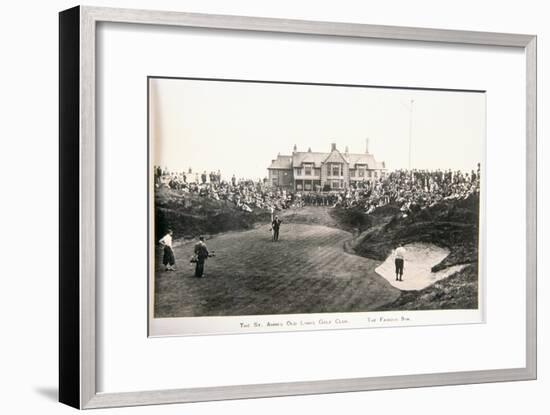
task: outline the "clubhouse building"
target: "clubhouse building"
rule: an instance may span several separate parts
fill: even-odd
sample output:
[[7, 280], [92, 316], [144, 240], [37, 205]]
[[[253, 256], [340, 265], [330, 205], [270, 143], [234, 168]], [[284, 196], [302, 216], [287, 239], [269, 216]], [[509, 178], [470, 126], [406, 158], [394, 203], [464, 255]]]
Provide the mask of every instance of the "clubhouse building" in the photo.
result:
[[347, 148], [341, 153], [333, 142], [330, 152], [312, 152], [310, 148], [305, 152], [297, 151], [296, 144], [291, 155], [279, 155], [273, 160], [268, 168], [268, 176], [270, 185], [288, 190], [303, 191], [316, 191], [341, 190], [353, 186], [360, 186], [365, 183], [375, 180], [385, 173], [385, 163], [376, 161], [373, 155], [368, 152], [368, 141], [366, 150], [364, 154], [349, 153]]

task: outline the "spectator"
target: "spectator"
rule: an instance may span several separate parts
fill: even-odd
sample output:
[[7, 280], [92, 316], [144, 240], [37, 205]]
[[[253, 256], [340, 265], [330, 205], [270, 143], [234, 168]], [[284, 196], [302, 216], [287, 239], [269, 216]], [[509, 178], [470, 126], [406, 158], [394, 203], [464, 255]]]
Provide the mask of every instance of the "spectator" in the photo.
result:
[[293, 192], [271, 187], [268, 181], [260, 179], [256, 181], [241, 178], [238, 182], [234, 174], [229, 182], [221, 180], [221, 172], [210, 174], [210, 183], [206, 181], [206, 170], [200, 183], [197, 172], [194, 182], [188, 182], [185, 173], [175, 173], [164, 170], [159, 177], [159, 169], [155, 167], [155, 186], [160, 187], [165, 186], [177, 191], [197, 194], [202, 197], [223, 201], [227, 204], [232, 204], [246, 212], [251, 212], [255, 209], [280, 210], [305, 206], [317, 206], [351, 208], [359, 208], [368, 214], [373, 213], [376, 209], [390, 204], [399, 208], [404, 216], [435, 205], [443, 200], [459, 199], [467, 199], [470, 195], [479, 193], [480, 185], [480, 165], [476, 172], [464, 173], [460, 171], [424, 170], [395, 170], [373, 180], [361, 182], [341, 191], [309, 192]]

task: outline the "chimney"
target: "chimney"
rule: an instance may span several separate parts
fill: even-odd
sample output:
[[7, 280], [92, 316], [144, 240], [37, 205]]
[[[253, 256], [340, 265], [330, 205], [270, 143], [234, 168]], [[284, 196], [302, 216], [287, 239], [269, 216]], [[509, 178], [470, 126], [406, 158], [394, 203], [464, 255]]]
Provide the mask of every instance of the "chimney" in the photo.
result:
[[347, 145], [345, 148], [345, 154], [348, 154], [349, 150]]
[[297, 152], [297, 145], [295, 144], [293, 148], [293, 152]]
[[309, 147], [308, 150], [308, 152], [311, 152], [311, 147]]
[[336, 150], [336, 143], [331, 143], [331, 152]]
[[369, 154], [369, 138], [366, 138], [366, 154]]

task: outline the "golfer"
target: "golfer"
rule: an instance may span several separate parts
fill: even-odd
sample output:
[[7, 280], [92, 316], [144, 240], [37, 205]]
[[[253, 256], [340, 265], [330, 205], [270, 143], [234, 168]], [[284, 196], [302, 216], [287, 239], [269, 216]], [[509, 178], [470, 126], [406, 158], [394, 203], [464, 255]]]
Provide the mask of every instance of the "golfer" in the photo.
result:
[[204, 276], [204, 265], [206, 260], [210, 255], [208, 251], [207, 247], [204, 241], [204, 237], [200, 235], [199, 240], [194, 247], [194, 253], [196, 257], [195, 277], [200, 278]]
[[403, 272], [404, 268], [404, 263], [406, 251], [405, 248], [400, 245], [396, 248], [395, 255], [395, 265], [396, 281], [402, 281]]
[[172, 237], [173, 233], [171, 229], [168, 229], [167, 233], [159, 242], [163, 248], [164, 251], [163, 262], [166, 271], [175, 271], [175, 258], [172, 247]]
[[279, 232], [280, 226], [282, 222], [278, 217], [279, 216], [275, 216], [274, 220], [272, 222], [272, 229], [273, 233], [272, 238], [273, 242], [277, 242], [279, 237]]

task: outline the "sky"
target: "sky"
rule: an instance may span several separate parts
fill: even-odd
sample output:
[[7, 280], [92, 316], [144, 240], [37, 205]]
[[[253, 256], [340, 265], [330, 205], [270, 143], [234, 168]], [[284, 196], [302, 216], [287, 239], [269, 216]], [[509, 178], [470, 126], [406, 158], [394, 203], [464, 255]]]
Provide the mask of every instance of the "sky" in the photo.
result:
[[474, 169], [482, 160], [486, 129], [485, 93], [479, 92], [467, 92], [286, 84], [213, 81], [151, 78], [149, 99], [150, 135], [153, 163], [174, 171], [221, 171], [223, 177], [235, 176], [256, 179], [266, 177], [268, 164], [279, 154], [291, 155], [294, 144], [301, 151], [329, 152], [333, 142], [342, 153], [348, 146], [350, 154], [366, 152], [366, 139], [369, 138], [369, 151], [379, 161], [384, 161], [389, 170], [409, 167], [409, 138], [411, 142], [411, 167], [418, 169]]

